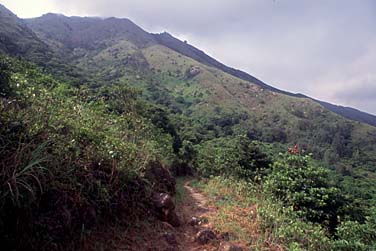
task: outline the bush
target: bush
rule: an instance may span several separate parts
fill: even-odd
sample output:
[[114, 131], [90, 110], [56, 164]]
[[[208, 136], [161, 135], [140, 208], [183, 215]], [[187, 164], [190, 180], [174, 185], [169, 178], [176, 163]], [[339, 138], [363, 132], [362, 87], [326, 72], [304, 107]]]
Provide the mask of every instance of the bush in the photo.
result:
[[328, 227], [332, 232], [337, 225], [340, 209], [344, 203], [344, 199], [341, 194], [340, 190], [334, 186], [330, 179], [330, 170], [315, 166], [310, 156], [288, 155], [281, 155], [281, 158], [273, 164], [271, 173], [265, 178], [265, 188], [277, 197], [292, 206], [294, 210], [300, 212], [302, 216], [311, 221], [323, 224]]
[[346, 221], [341, 224], [337, 229], [337, 233], [338, 239], [334, 241], [334, 250], [347, 251], [357, 250], [361, 251], [376, 250], [376, 208], [372, 209], [370, 216], [366, 217], [366, 221], [363, 225], [355, 221]]
[[260, 180], [260, 177], [266, 174], [268, 168], [271, 162], [267, 155], [263, 153], [256, 143], [252, 142], [246, 136], [240, 136], [236, 137], [232, 137], [220, 138], [206, 142], [198, 147], [197, 162], [197, 170], [199, 174], [208, 177], [211, 175], [235, 176], [243, 179]]

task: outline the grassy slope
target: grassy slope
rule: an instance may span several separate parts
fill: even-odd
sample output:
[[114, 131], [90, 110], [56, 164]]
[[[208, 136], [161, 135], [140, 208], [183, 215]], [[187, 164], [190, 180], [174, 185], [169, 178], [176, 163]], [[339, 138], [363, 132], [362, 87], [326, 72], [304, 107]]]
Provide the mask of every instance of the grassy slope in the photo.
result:
[[[351, 138], [355, 149], [363, 150], [363, 153], [372, 160], [375, 160], [370, 154], [376, 150], [375, 145], [375, 137], [376, 129], [368, 125], [346, 119], [325, 109], [317, 103], [309, 99], [296, 98], [262, 89], [256, 85], [239, 79], [216, 69], [201, 64], [191, 59], [181, 55], [162, 46], [157, 45], [144, 50], [144, 55], [151, 67], [165, 73], [184, 72], [192, 66], [197, 66], [201, 69], [201, 73], [189, 81], [195, 83], [200, 91], [207, 94], [208, 97], [202, 102], [197, 104], [195, 108], [197, 113], [203, 112], [207, 116], [213, 113], [213, 109], [218, 105], [230, 110], [247, 111], [250, 116], [246, 123], [258, 123], [266, 127], [283, 128], [287, 134], [289, 143], [299, 142], [309, 148], [309, 144], [313, 144], [325, 147], [321, 139], [317, 138], [316, 131], [324, 125], [333, 126], [340, 124], [349, 124], [352, 128]], [[183, 93], [186, 99], [192, 98], [192, 94], [189, 96], [189, 88], [186, 88], [180, 84], [181, 79], [186, 76], [177, 73], [175, 83], [169, 83], [168, 89], [172, 94]], [[300, 129], [298, 125], [302, 123], [308, 123], [308, 129]], [[305, 137], [306, 142], [302, 141]]]
[[[129, 41], [121, 40], [120, 42], [106, 49], [88, 53], [83, 57], [79, 58], [76, 64], [85, 71], [96, 73], [96, 78], [110, 82], [118, 82], [129, 83], [145, 89], [144, 94], [151, 94], [146, 88], [151, 85], [157, 86], [158, 90], [171, 99], [173, 105], [178, 106], [180, 110], [198, 123], [205, 124], [209, 118], [218, 117], [218, 108], [222, 113], [233, 114], [246, 113], [248, 118], [233, 126], [234, 131], [245, 134], [249, 129], [254, 129], [263, 135], [280, 131], [286, 136], [282, 141], [291, 144], [298, 143], [309, 152], [313, 152], [317, 158], [323, 159], [326, 151], [331, 148], [332, 138], [326, 143], [327, 137], [320, 131], [324, 130], [333, 137], [342, 125], [348, 125], [351, 129], [351, 140], [354, 152], [360, 152], [361, 156], [353, 154], [342, 156], [338, 159], [344, 162], [352, 158], [359, 158], [354, 163], [361, 165], [369, 164], [376, 160], [372, 153], [375, 151], [375, 141], [376, 129], [369, 125], [349, 120], [327, 110], [317, 103], [309, 99], [297, 98], [267, 90], [223, 72], [215, 68], [204, 65], [192, 59], [161, 45], [154, 45], [141, 49]], [[190, 77], [185, 73], [193, 67], [201, 69], [198, 75]], [[279, 141], [271, 137], [269, 141]], [[168, 109], [171, 104], [166, 104]], [[177, 98], [181, 102], [176, 102]]]
[[211, 177], [213, 178], [200, 180], [193, 184], [204, 193], [209, 202], [209, 206], [213, 206], [216, 210], [209, 212], [207, 217], [216, 231], [228, 234], [231, 241], [246, 243], [251, 250], [287, 250], [292, 251], [315, 250], [321, 251], [330, 250], [336, 250], [340, 251], [351, 250], [374, 250], [375, 246], [374, 220], [369, 217], [365, 224], [360, 224], [356, 222], [344, 222], [339, 227], [336, 236], [332, 236], [328, 235], [327, 231], [318, 224], [305, 221], [290, 207], [273, 198], [264, 190], [263, 186], [253, 184], [253, 183], [230, 178], [216, 177]]

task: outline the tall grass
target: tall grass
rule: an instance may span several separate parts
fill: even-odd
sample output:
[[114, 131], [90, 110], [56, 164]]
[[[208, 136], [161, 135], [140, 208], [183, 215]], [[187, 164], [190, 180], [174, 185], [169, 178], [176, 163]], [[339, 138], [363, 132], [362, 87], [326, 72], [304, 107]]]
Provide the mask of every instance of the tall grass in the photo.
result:
[[5, 158], [0, 162], [1, 171], [0, 176], [4, 179], [2, 182], [2, 186], [9, 189], [2, 189], [1, 200], [7, 200], [7, 196], [15, 205], [20, 206], [22, 200], [24, 200], [28, 197], [35, 198], [37, 193], [42, 193], [43, 189], [41, 177], [49, 171], [42, 165], [47, 161], [47, 157], [43, 157], [43, 150], [47, 143], [42, 143], [32, 150], [33, 147], [31, 143], [26, 144], [19, 144], [18, 149], [13, 149], [12, 153], [7, 153], [11, 150], [2, 149], [0, 152], [0, 156], [6, 156], [9, 158]]

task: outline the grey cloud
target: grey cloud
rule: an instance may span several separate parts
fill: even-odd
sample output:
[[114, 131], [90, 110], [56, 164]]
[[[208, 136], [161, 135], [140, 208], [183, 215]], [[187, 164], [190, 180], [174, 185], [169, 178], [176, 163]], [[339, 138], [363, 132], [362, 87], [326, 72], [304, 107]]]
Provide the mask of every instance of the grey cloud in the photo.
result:
[[375, 101], [376, 103], [376, 79], [373, 80], [365, 83], [364, 83], [358, 86], [355, 86], [351, 88], [342, 90], [340, 91], [336, 94], [337, 98], [342, 98], [351, 102], [373, 101]]

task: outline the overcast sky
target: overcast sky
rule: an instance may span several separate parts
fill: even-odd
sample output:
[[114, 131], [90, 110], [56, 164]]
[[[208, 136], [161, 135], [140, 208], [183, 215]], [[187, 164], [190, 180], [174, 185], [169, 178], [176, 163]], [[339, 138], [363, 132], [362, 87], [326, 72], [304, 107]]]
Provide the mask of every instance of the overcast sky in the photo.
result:
[[35, 17], [48, 12], [61, 13], [67, 15], [115, 17], [127, 17], [146, 30], [152, 32], [166, 31], [205, 51], [210, 55], [229, 66], [243, 70], [271, 85], [284, 90], [303, 93], [316, 98], [334, 103], [353, 107], [376, 114], [376, 0], [370, 0], [167, 0], [0, 0], [7, 7], [20, 17]]

